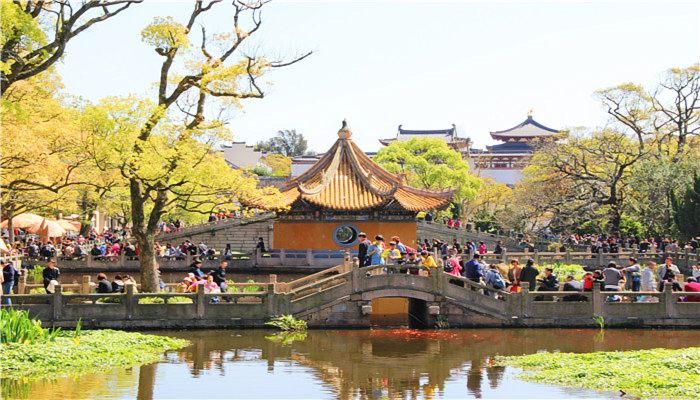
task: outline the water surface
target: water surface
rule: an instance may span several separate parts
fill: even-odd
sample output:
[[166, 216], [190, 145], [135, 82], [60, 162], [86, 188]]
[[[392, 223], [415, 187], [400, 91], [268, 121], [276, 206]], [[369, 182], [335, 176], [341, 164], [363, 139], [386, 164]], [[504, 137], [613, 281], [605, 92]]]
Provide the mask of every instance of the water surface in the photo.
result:
[[604, 334], [594, 330], [558, 329], [480, 329], [475, 330], [411, 331], [389, 330], [309, 331], [305, 340], [287, 343], [266, 339], [277, 332], [257, 330], [216, 330], [151, 332], [185, 338], [192, 342], [191, 347], [165, 353], [160, 362], [139, 367], [36, 382], [24, 385], [17, 382], [3, 382], [3, 398], [106, 399], [262, 398], [423, 399], [494, 398], [619, 398], [618, 394], [529, 383], [517, 379], [517, 369], [492, 366], [495, 355], [519, 355], [546, 351], [583, 352], [656, 348], [680, 348], [700, 345], [700, 331], [662, 330], [606, 330]]

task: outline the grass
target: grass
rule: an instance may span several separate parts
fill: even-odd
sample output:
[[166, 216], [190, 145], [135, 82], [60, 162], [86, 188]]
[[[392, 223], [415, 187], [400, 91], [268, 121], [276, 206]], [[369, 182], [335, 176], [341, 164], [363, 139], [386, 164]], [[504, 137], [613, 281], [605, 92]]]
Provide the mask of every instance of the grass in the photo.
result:
[[619, 393], [620, 389], [629, 395], [647, 398], [696, 398], [700, 385], [700, 347], [674, 350], [670, 349], [658, 349], [616, 352], [598, 352], [581, 354], [567, 353], [540, 353], [522, 356], [498, 357], [495, 365], [506, 365], [523, 369], [525, 371], [518, 377], [527, 381], [571, 387], [578, 387]]
[[118, 367], [128, 367], [156, 361], [164, 351], [182, 348], [189, 343], [185, 340], [177, 339], [161, 336], [110, 330], [96, 330], [94, 331], [81, 331], [77, 337], [74, 332], [64, 331], [52, 342], [30, 345], [15, 343], [3, 343], [0, 347], [0, 371], [3, 379], [17, 379], [28, 380], [49, 376], [54, 377], [106, 370]]
[[42, 328], [41, 321], [30, 318], [27, 311], [17, 311], [11, 308], [5, 308], [0, 311], [0, 343], [18, 343], [24, 345], [31, 345], [49, 342], [54, 342], [60, 333], [61, 328]]

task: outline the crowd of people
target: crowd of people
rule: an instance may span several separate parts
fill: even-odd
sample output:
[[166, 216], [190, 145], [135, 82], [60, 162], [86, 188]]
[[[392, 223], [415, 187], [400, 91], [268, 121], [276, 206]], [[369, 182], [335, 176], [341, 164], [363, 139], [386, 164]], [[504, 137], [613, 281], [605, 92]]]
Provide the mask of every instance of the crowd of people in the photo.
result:
[[[608, 265], [586, 273], [580, 279], [568, 274], [561, 283], [553, 268], [545, 268], [541, 271], [537, 268], [533, 259], [528, 259], [523, 267], [517, 259], [511, 259], [509, 265], [484, 263], [481, 257], [489, 251], [483, 242], [461, 244], [455, 239], [451, 245], [437, 239], [420, 241], [420, 247], [415, 249], [401, 242], [399, 236], [393, 236], [387, 245], [382, 235], [376, 235], [374, 241], [370, 241], [365, 233], [359, 233], [358, 260], [360, 267], [383, 265], [386, 273], [403, 273], [418, 274], [421, 266], [427, 271], [441, 269], [446, 273], [494, 288], [494, 291], [485, 291], [486, 295], [498, 296], [500, 292], [519, 292], [526, 282], [529, 290], [545, 292], [549, 291], [582, 292], [592, 291], [596, 284], [604, 291], [661, 292], [665, 283], [671, 284], [674, 291], [700, 292], [700, 263], [692, 267], [692, 276], [687, 277], [684, 283], [679, 281], [680, 271], [669, 256], [661, 266], [652, 261], [643, 269], [635, 257], [630, 257], [628, 266], [619, 266], [613, 262]], [[562, 297], [564, 301], [586, 301], [586, 296], [573, 294]], [[644, 295], [630, 297], [630, 301], [657, 301], [656, 297]], [[623, 301], [622, 297], [610, 295], [608, 301]], [[686, 301], [700, 301], [700, 296], [687, 296]], [[465, 252], [473, 255], [467, 261], [462, 257]], [[494, 251], [503, 250], [499, 241]], [[460, 279], [453, 283], [464, 285]], [[439, 255], [436, 260], [434, 255]]]

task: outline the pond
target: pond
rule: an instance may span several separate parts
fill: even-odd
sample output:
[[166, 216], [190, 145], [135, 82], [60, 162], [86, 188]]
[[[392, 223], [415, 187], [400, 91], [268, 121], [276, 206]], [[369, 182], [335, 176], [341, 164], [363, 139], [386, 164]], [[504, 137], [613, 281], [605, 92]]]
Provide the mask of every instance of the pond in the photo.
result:
[[494, 356], [530, 354], [542, 351], [583, 352], [656, 348], [681, 348], [700, 345], [700, 332], [676, 330], [607, 330], [602, 334], [595, 330], [557, 329], [475, 329], [430, 331], [384, 330], [309, 331], [305, 339], [291, 343], [284, 343], [266, 338], [277, 332], [258, 330], [214, 330], [154, 332], [191, 340], [191, 347], [165, 353], [160, 362], [139, 367], [28, 383], [3, 381], [2, 398], [138, 399], [177, 398], [352, 398], [380, 399], [445, 398], [619, 398], [619, 394], [527, 383], [517, 378], [518, 369], [490, 366]]

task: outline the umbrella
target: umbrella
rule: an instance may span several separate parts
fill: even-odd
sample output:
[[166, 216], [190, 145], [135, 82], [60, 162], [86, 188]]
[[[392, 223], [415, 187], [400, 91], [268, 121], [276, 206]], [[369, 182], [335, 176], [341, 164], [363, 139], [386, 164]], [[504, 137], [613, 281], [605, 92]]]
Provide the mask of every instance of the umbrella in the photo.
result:
[[10, 249], [6, 244], [2, 238], [0, 238], [0, 253], [9, 255], [11, 253]]
[[57, 223], [64, 229], [67, 231], [71, 231], [78, 232], [80, 231], [80, 223], [76, 221], [72, 221], [63, 219], [60, 219], [55, 221]]
[[55, 221], [44, 218], [37, 233], [40, 237], [42, 241], [48, 241], [52, 238], [64, 236], [66, 232], [64, 228]]
[[[44, 218], [38, 215], [29, 213], [24, 213], [16, 216], [12, 218], [13, 227], [28, 230], [38, 230]], [[8, 227], [8, 220], [4, 220], [0, 225], [3, 229]]]

